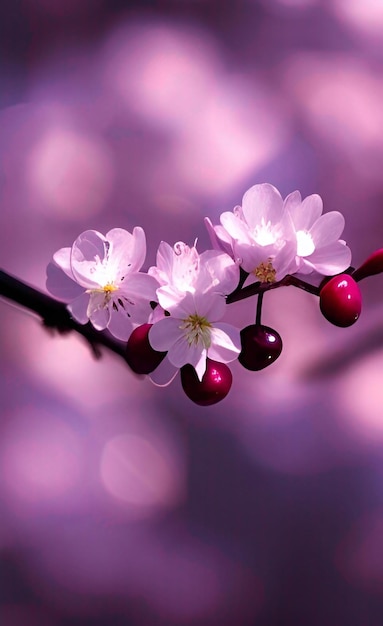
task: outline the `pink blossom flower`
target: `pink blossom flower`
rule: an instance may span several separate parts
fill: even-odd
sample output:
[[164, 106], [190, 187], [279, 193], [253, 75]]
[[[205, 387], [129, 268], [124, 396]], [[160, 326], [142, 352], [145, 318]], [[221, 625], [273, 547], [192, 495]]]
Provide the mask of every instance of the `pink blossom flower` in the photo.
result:
[[232, 257], [256, 280], [262, 282], [274, 282], [283, 278], [286, 274], [295, 272], [297, 268], [296, 259], [296, 239], [291, 218], [284, 205], [283, 200], [278, 190], [271, 185], [266, 183], [251, 187], [243, 196], [242, 206], [236, 206], [233, 212], [225, 212], [221, 214], [220, 219], [221, 225], [213, 227], [208, 219], [206, 222], [213, 244], [226, 251], [230, 245]]
[[68, 307], [73, 317], [82, 325], [89, 321], [98, 330], [108, 329], [117, 339], [127, 340], [135, 326], [147, 322], [152, 310], [149, 301], [156, 301], [156, 290], [158, 284], [154, 277], [139, 271], [144, 263], [146, 252], [145, 234], [142, 228], [135, 227], [132, 234], [125, 230], [118, 228], [110, 230], [105, 236], [94, 230], [87, 230], [78, 237], [71, 248], [62, 248], [53, 255], [53, 262], [47, 267], [47, 289], [58, 298], [71, 301]]
[[332, 275], [343, 271], [350, 265], [351, 252], [343, 240], [339, 239], [344, 227], [344, 217], [336, 211], [322, 215], [323, 205], [321, 198], [316, 194], [309, 196], [302, 201], [300, 193], [296, 191], [283, 200], [278, 190], [268, 183], [252, 186], [243, 196], [242, 206], [236, 206], [233, 212], [223, 212], [220, 217], [220, 225], [213, 226], [210, 220], [206, 217], [205, 222], [214, 248], [228, 252], [254, 280], [271, 283], [280, 280], [287, 274], [316, 272], [327, 275]]
[[321, 197], [316, 194], [310, 195], [302, 201], [300, 192], [296, 191], [289, 195], [285, 201], [285, 206], [291, 217], [297, 242], [297, 254], [296, 259], [298, 267], [297, 271], [301, 273], [310, 273], [314, 270], [323, 275], [334, 275], [340, 273], [349, 267], [351, 262], [351, 251], [347, 246], [344, 241], [339, 239], [343, 231], [345, 224], [344, 216], [336, 210], [322, 215], [323, 205]]
[[234, 290], [239, 280], [239, 268], [227, 254], [213, 250], [209, 250], [199, 255], [195, 247], [189, 248], [186, 244], [179, 242], [173, 248], [163, 241], [159, 247], [156, 267], [150, 268], [149, 274], [155, 277], [161, 285], [157, 290], [158, 303], [169, 314], [153, 324], [149, 332], [149, 342], [156, 351], [167, 351], [167, 359], [175, 369], [191, 363], [201, 381], [206, 370], [206, 357], [226, 364], [237, 358], [241, 348], [239, 330], [229, 324], [218, 321], [223, 318], [226, 307], [225, 296]]

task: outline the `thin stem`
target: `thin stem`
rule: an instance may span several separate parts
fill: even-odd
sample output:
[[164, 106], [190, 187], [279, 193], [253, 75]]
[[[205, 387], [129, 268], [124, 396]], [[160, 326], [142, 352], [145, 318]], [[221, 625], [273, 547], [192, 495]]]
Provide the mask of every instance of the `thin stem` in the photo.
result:
[[256, 319], [256, 325], [261, 325], [261, 321], [262, 307], [263, 302], [264, 292], [262, 292], [258, 294], [257, 304]]

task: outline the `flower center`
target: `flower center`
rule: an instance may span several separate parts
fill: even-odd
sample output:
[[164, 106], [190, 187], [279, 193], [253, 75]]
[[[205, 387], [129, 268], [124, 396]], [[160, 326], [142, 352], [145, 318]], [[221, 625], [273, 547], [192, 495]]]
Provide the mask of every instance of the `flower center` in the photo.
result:
[[315, 245], [309, 232], [304, 230], [296, 231], [297, 243], [297, 255], [303, 257], [311, 255], [315, 250]]
[[106, 294], [110, 294], [118, 290], [118, 287], [116, 286], [112, 283], [107, 283], [102, 289]]
[[253, 236], [256, 243], [261, 246], [265, 246], [273, 244], [279, 239], [280, 235], [279, 226], [272, 226], [271, 222], [269, 221], [266, 223], [264, 218], [262, 216], [261, 223], [254, 228], [253, 232]]
[[195, 344], [196, 345], [201, 342], [206, 349], [210, 347], [211, 343], [210, 330], [212, 326], [208, 320], [204, 317], [194, 314], [183, 320], [183, 323], [180, 328], [185, 331], [185, 335], [189, 345]]
[[253, 270], [254, 274], [259, 281], [263, 283], [274, 283], [276, 280], [276, 271], [272, 265], [271, 258], [266, 262], [261, 262], [258, 267]]

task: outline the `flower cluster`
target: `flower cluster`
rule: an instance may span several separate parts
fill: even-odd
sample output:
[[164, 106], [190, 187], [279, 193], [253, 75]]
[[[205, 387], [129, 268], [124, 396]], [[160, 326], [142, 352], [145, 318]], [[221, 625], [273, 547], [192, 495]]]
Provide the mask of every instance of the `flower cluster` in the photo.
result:
[[213, 226], [209, 218], [205, 218], [205, 223], [208, 229], [213, 247], [228, 252], [254, 280], [262, 282], [273, 282], [278, 281], [288, 274], [317, 272], [323, 275], [334, 275], [349, 267], [351, 260], [351, 251], [339, 237], [343, 231], [345, 222], [341, 213], [335, 211], [322, 215], [323, 209], [322, 199], [316, 193], [302, 200], [300, 191], [293, 192], [283, 200], [278, 190], [270, 184], [253, 185], [244, 195], [241, 206], [235, 207], [233, 212], [223, 212], [220, 218], [221, 225]]
[[[275, 360], [282, 350], [282, 342], [277, 332], [261, 324], [262, 295], [266, 290], [281, 285], [292, 284], [316, 293], [315, 289], [299, 276], [313, 273], [333, 278], [319, 291], [321, 312], [332, 322], [344, 327], [356, 321], [360, 312], [360, 295], [350, 267], [351, 251], [340, 237], [344, 227], [344, 217], [336, 211], [323, 214], [322, 199], [315, 194], [303, 199], [297, 190], [283, 200], [277, 189], [269, 184], [260, 184], [250, 188], [243, 196], [242, 205], [220, 215], [220, 224], [214, 226], [209, 218], [205, 218], [213, 249], [198, 253], [196, 243], [191, 247], [180, 241], [173, 246], [161, 241], [157, 252], [156, 265], [142, 272], [146, 256], [146, 240], [143, 228], [135, 227], [132, 233], [120, 228], [111, 229], [105, 236], [94, 230], [84, 231], [70, 247], [57, 251], [47, 269], [47, 288], [56, 297], [68, 302], [69, 312], [80, 325], [89, 322], [98, 330], [106, 329], [116, 338], [127, 342], [127, 361], [137, 373], [151, 373], [164, 360], [173, 372], [180, 369], [183, 387], [188, 396], [199, 404], [212, 404], [226, 395], [231, 385], [231, 374], [227, 364], [238, 358], [240, 363], [249, 369], [261, 369]], [[223, 321], [227, 303], [259, 293], [256, 324], [241, 330]], [[355, 274], [358, 280], [368, 274], [365, 263]]]

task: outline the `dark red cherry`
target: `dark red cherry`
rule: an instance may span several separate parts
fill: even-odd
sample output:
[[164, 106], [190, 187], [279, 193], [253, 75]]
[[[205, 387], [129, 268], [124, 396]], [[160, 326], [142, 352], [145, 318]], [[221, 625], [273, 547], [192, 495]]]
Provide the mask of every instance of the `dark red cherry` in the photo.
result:
[[359, 281], [369, 276], [375, 275], [383, 272], [383, 247], [382, 249], [377, 250], [370, 255], [363, 264], [352, 273], [352, 276], [355, 281]]
[[193, 402], [201, 406], [209, 406], [219, 402], [227, 396], [232, 384], [232, 372], [226, 364], [207, 359], [206, 366], [206, 371], [201, 381], [199, 381], [197, 374], [193, 366], [187, 364], [181, 368], [181, 381], [184, 392]]
[[127, 343], [126, 352], [126, 360], [131, 369], [137, 374], [148, 374], [154, 371], [162, 361], [166, 355], [166, 352], [159, 352], [154, 350], [151, 346], [148, 339], [148, 334], [152, 324], [147, 323], [137, 327], [131, 334]]
[[272, 364], [278, 358], [281, 353], [283, 344], [280, 336], [274, 329], [260, 324], [254, 324], [246, 327], [241, 331], [241, 352], [238, 358], [239, 362], [247, 369], [254, 371], [260, 370]]
[[347, 274], [341, 274], [334, 277], [326, 283], [320, 292], [320, 309], [325, 318], [334, 325], [342, 327], [348, 327], [356, 322], [361, 312], [362, 299], [360, 290], [353, 277]]

